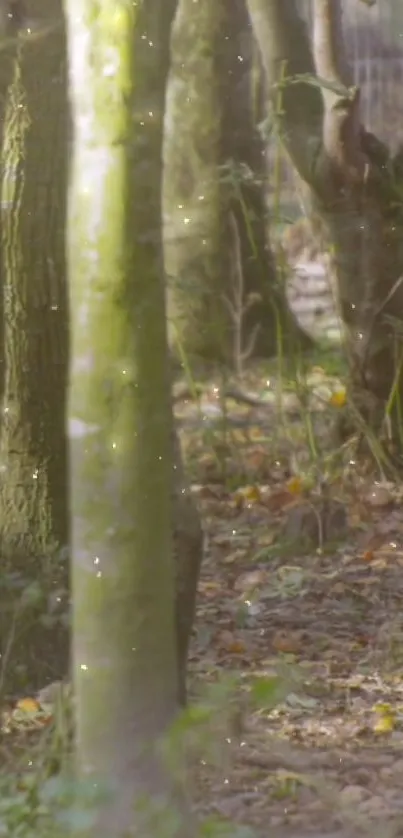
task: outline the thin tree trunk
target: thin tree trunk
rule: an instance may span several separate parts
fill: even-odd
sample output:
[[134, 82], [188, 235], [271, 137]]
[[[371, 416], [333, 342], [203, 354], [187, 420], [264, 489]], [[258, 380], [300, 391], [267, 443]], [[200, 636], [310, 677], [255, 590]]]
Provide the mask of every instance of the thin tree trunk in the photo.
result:
[[178, 704], [178, 679], [175, 635], [173, 553], [173, 429], [165, 312], [161, 209], [161, 155], [165, 86], [169, 56], [169, 32], [175, 4], [172, 0], [148, 0], [136, 12], [123, 0], [84, 4], [82, 0], [66, 0], [69, 38], [70, 83], [74, 128], [74, 148], [69, 199], [68, 243], [72, 334], [69, 403], [73, 576], [73, 661], [77, 717], [77, 746], [80, 775], [105, 784], [113, 794], [101, 802], [93, 835], [111, 838], [125, 834], [147, 836], [158, 834], [158, 822], [147, 817], [169, 818], [168, 807], [175, 807], [178, 820], [171, 835], [187, 835], [186, 806], [176, 795], [175, 784], [156, 749], [175, 718]]

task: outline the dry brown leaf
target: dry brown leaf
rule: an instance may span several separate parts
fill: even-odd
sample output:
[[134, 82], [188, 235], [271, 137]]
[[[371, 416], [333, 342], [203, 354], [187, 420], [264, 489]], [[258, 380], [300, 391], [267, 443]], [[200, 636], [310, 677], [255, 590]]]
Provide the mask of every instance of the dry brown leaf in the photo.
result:
[[263, 584], [267, 581], [267, 576], [265, 572], [261, 570], [252, 571], [243, 573], [235, 580], [234, 590], [238, 592], [244, 593], [252, 590]]
[[263, 534], [259, 534], [258, 543], [260, 548], [264, 547], [268, 547], [272, 546], [278, 536], [274, 530], [266, 530]]
[[373, 553], [384, 545], [385, 541], [385, 535], [381, 533], [377, 532], [373, 532], [369, 537], [366, 534], [360, 545], [364, 552], [368, 552]]
[[260, 447], [249, 452], [245, 456], [244, 461], [248, 472], [256, 472], [260, 473], [263, 471], [267, 471], [270, 464], [268, 453], [264, 448]]
[[208, 499], [217, 500], [222, 500], [222, 487], [218, 486], [212, 486], [208, 484], [194, 487], [196, 486], [191, 487], [196, 495], [202, 500], [210, 500]]
[[265, 505], [270, 511], [274, 512], [279, 511], [283, 509], [296, 502], [296, 497], [290, 491], [286, 490], [281, 490], [272, 493], [265, 501]]
[[300, 652], [302, 648], [302, 638], [300, 632], [293, 632], [277, 631], [272, 640], [273, 647], [276, 651], [294, 654]]
[[204, 595], [210, 597], [214, 596], [221, 591], [221, 587], [220, 583], [213, 581], [207, 580], [205, 581], [201, 580], [198, 585], [198, 591]]
[[234, 654], [244, 654], [246, 651], [246, 646], [243, 640], [235, 635], [229, 630], [222, 630], [219, 634], [217, 638], [217, 642], [219, 647], [229, 653]]

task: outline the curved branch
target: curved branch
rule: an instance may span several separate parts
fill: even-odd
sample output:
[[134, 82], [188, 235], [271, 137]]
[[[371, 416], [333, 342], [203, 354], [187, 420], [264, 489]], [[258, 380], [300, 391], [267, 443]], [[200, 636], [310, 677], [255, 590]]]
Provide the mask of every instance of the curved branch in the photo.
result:
[[326, 161], [337, 175], [336, 180], [355, 181], [362, 178], [366, 163], [366, 159], [360, 148], [361, 130], [359, 100], [359, 91], [352, 86], [352, 73], [346, 58], [342, 30], [342, 13], [340, 0], [314, 0], [313, 5], [314, 14], [313, 21], [313, 48], [315, 67], [318, 77], [323, 81], [322, 92], [324, 105], [323, 146]]
[[309, 83], [306, 77], [315, 77], [315, 68], [306, 26], [299, 14], [295, 0], [247, 0], [248, 8], [256, 38], [261, 52], [276, 120], [281, 132], [281, 138], [299, 174], [306, 182], [311, 183], [317, 157], [322, 145], [323, 117], [323, 104], [320, 88]]
[[364, 183], [368, 170], [368, 159], [361, 147], [362, 131], [360, 121], [359, 90], [351, 86], [351, 73], [345, 56], [341, 20], [341, 0], [313, 0], [313, 24], [312, 41], [299, 14], [297, 0], [247, 0], [249, 12], [262, 55], [272, 100], [275, 104], [275, 116], [281, 132], [281, 138], [300, 177], [326, 203], [338, 203], [343, 197], [345, 188]]
[[[313, 31], [313, 50], [315, 67], [318, 76], [336, 85], [350, 87], [353, 83], [353, 77], [352, 70], [348, 63], [346, 55], [342, 29], [342, 10], [340, 0], [314, 0]], [[324, 99], [331, 92], [330, 90], [323, 89]]]

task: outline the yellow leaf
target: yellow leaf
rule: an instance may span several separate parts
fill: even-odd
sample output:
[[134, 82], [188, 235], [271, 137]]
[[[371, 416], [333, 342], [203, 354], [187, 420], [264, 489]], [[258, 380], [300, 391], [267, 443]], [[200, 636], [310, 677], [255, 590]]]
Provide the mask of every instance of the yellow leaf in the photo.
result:
[[387, 715], [381, 716], [375, 724], [373, 728], [374, 732], [380, 734], [390, 733], [394, 730], [396, 719], [392, 713], [391, 715]]
[[294, 495], [300, 495], [303, 490], [303, 482], [301, 478], [297, 475], [295, 475], [289, 480], [287, 484], [287, 488], [290, 493]]
[[379, 717], [373, 727], [374, 732], [380, 734], [389, 733], [394, 730], [396, 722], [396, 715], [389, 703], [379, 703], [373, 708], [378, 717]]
[[334, 391], [331, 396], [329, 402], [331, 406], [336, 407], [343, 407], [346, 403], [346, 392], [345, 388], [341, 388]]
[[238, 499], [248, 503], [259, 503], [261, 500], [261, 494], [259, 488], [255, 485], [251, 485], [239, 489], [236, 494], [237, 498]]
[[387, 715], [391, 713], [392, 709], [390, 704], [385, 702], [378, 702], [373, 709], [375, 713], [379, 714], [380, 715]]
[[36, 713], [41, 709], [38, 703], [35, 699], [27, 697], [18, 701], [15, 709], [23, 713], [30, 715]]

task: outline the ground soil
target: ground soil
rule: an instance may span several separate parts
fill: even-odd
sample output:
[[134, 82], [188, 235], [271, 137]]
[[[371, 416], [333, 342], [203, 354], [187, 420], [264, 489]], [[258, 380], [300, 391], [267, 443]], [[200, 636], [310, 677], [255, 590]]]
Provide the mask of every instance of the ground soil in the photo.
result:
[[[176, 408], [186, 459], [203, 520], [206, 541], [189, 672], [190, 698], [188, 728], [184, 727], [190, 766], [186, 778], [200, 816], [210, 822], [203, 835], [269, 838], [356, 838], [360, 836], [403, 837], [403, 494], [400, 479], [386, 481], [373, 463], [358, 458], [352, 448], [335, 449], [329, 432], [336, 412], [344, 406], [341, 387], [316, 367], [310, 377], [311, 391], [280, 392], [268, 377], [249, 382], [247, 399], [227, 401], [218, 386], [212, 384], [197, 404], [190, 398], [177, 399]], [[57, 752], [50, 767], [51, 752], [41, 740], [54, 702], [42, 696], [38, 705], [28, 697], [21, 707], [3, 709], [0, 741], [1, 781], [18, 781], [18, 795], [8, 792], [16, 817], [26, 819], [25, 801], [32, 809], [32, 791], [24, 789], [23, 777], [34, 766], [39, 783], [44, 773], [58, 771]]]
[[357, 467], [334, 472], [330, 480], [339, 504], [344, 505], [345, 517], [338, 541], [298, 544], [298, 528], [296, 543], [284, 545], [287, 523], [301, 504], [318, 505], [314, 487], [305, 491], [284, 457], [277, 458], [266, 429], [261, 437], [250, 414], [248, 438], [241, 437], [239, 421], [227, 424], [220, 448], [216, 432], [206, 440], [206, 427], [198, 449], [195, 427], [185, 433], [187, 449], [200, 456], [194, 472], [199, 482], [192, 487], [199, 500], [205, 526], [207, 549], [199, 590], [198, 615], [191, 660], [191, 690], [203, 696], [210, 684], [211, 719], [196, 748], [202, 749], [195, 790], [200, 812], [228, 824], [230, 835], [237, 835], [235, 827], [248, 827], [260, 838], [320, 838], [355, 838], [362, 835], [403, 836], [403, 520], [400, 483], [387, 483]]

